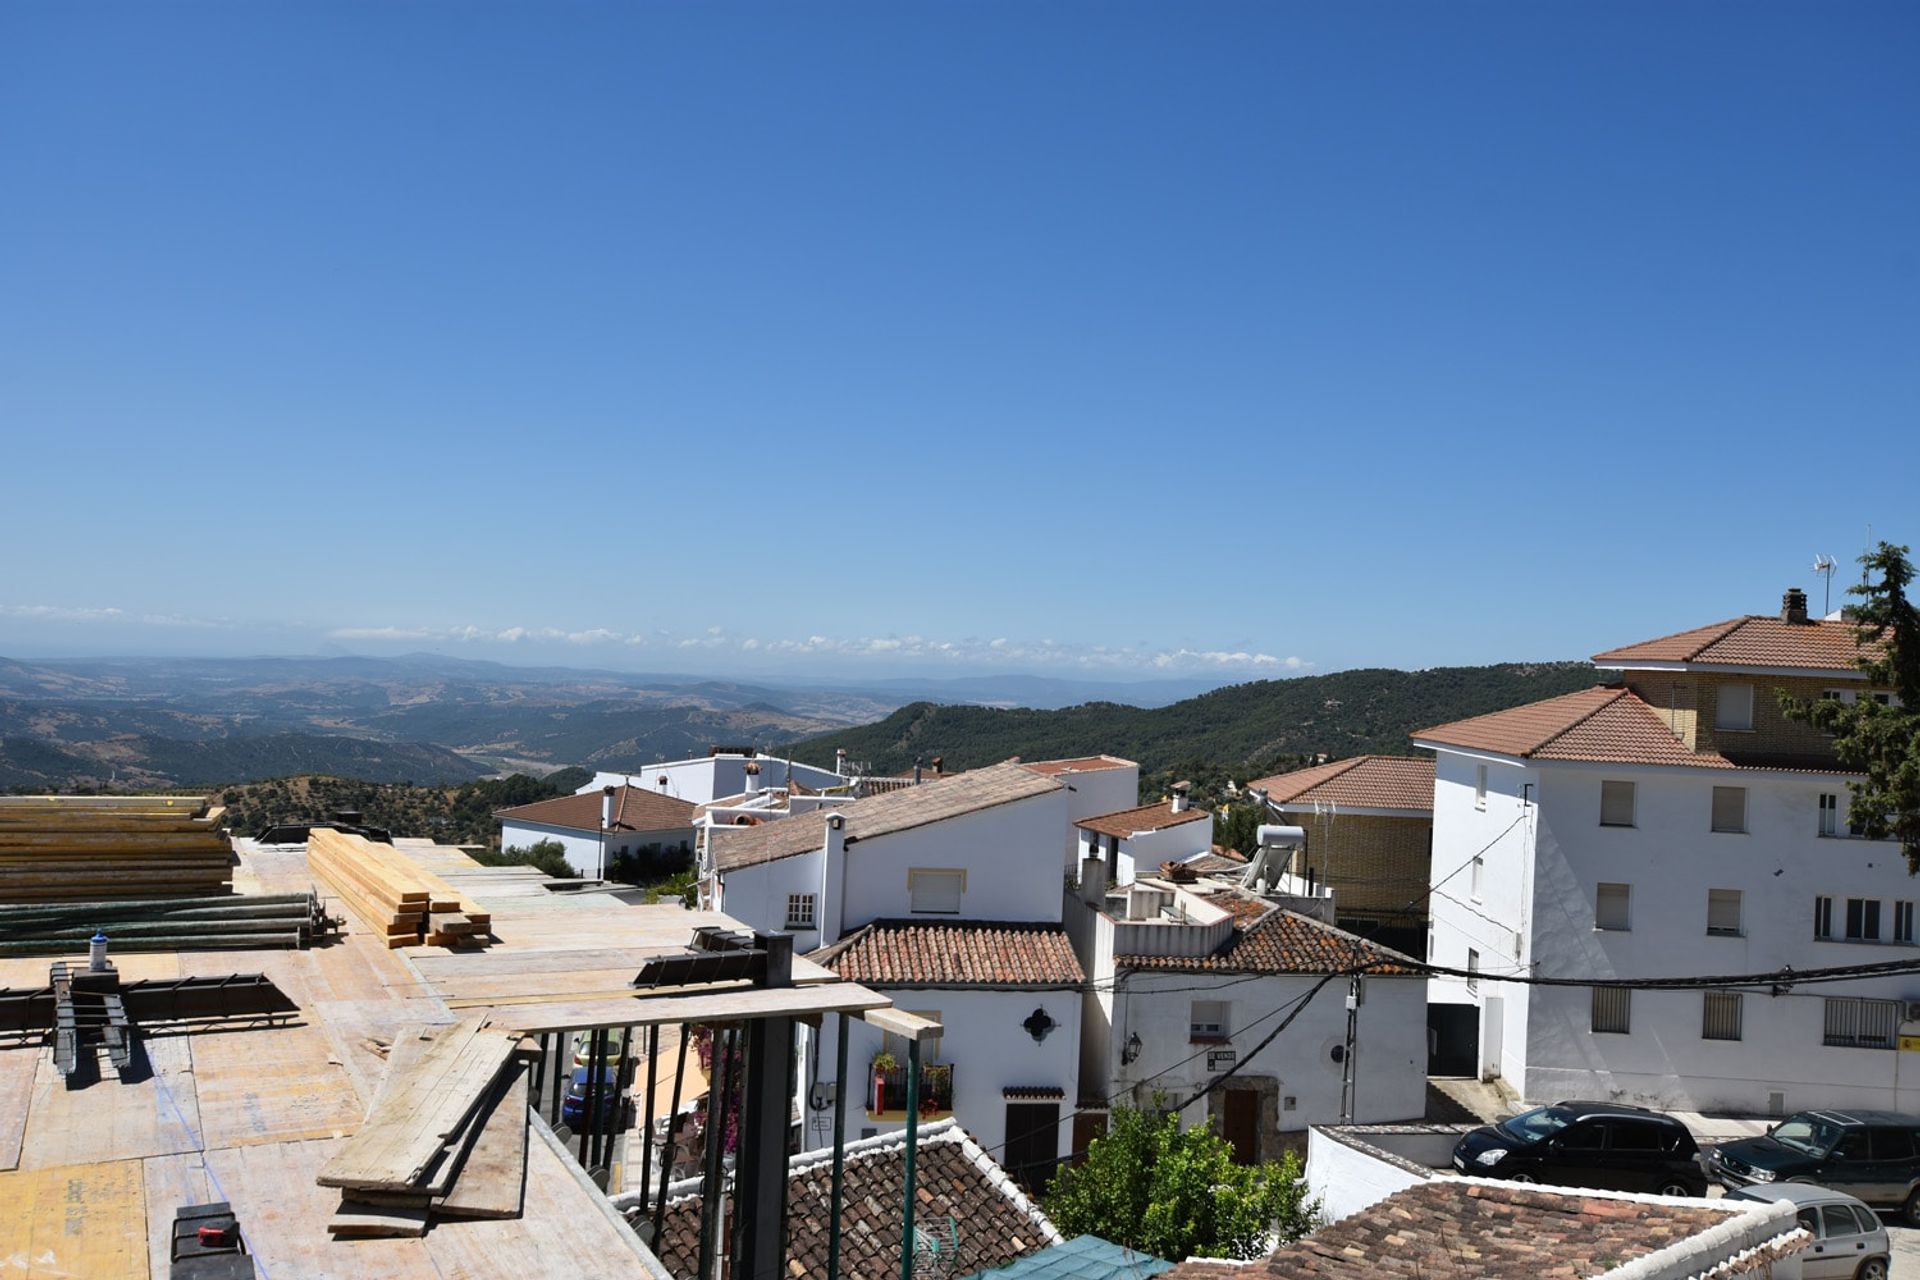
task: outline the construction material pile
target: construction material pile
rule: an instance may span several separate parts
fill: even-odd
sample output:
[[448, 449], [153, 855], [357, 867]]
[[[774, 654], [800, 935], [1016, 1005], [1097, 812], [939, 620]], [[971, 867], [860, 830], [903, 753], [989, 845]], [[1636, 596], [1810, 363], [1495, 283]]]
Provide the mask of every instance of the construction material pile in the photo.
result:
[[221, 828], [225, 809], [209, 807], [206, 797], [156, 796], [0, 796], [0, 904], [209, 896], [230, 893], [234, 856], [230, 839]]
[[391, 1048], [385, 1082], [359, 1131], [343, 1143], [317, 1175], [318, 1186], [342, 1189], [342, 1204], [327, 1228], [337, 1239], [424, 1235], [434, 1218], [513, 1218], [522, 1214], [529, 1121], [527, 1059], [518, 1036], [486, 1028], [479, 1014], [451, 1026], [410, 1028], [402, 1032]]
[[384, 937], [389, 948], [423, 945], [476, 948], [490, 942], [490, 915], [442, 879], [389, 845], [329, 828], [314, 828], [308, 835], [307, 854], [309, 866], [367, 926]]
[[105, 933], [113, 951], [190, 951], [249, 948], [305, 948], [332, 927], [313, 893], [271, 895], [0, 905], [0, 957], [83, 952], [94, 933]]

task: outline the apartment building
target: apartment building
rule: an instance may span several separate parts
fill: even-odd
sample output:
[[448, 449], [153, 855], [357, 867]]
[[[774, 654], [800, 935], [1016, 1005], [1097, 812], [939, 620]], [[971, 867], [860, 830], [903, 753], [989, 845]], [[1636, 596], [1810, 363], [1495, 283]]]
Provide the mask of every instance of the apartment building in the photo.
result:
[[[1530, 1101], [1579, 1096], [1700, 1110], [1776, 1113], [1817, 1106], [1868, 1106], [1920, 1111], [1920, 1078], [1899, 1047], [1920, 1012], [1920, 977], [1888, 976], [1819, 987], [1782, 983], [1706, 991], [1639, 991], [1606, 980], [1737, 974], [1858, 964], [1913, 954], [1919, 883], [1909, 875], [1897, 843], [1856, 838], [1849, 827], [1847, 782], [1825, 734], [1781, 714], [1779, 694], [1805, 699], [1891, 696], [1865, 684], [1850, 622], [1808, 618], [1803, 593], [1789, 590], [1778, 615], [1750, 615], [1603, 652], [1592, 661], [1621, 675], [1617, 683], [1421, 731], [1415, 743], [1436, 751], [1430, 959], [1487, 977], [1434, 979], [1429, 994], [1437, 1070], [1499, 1075]], [[1594, 978], [1592, 985], [1547, 987], [1492, 982], [1498, 974]]]

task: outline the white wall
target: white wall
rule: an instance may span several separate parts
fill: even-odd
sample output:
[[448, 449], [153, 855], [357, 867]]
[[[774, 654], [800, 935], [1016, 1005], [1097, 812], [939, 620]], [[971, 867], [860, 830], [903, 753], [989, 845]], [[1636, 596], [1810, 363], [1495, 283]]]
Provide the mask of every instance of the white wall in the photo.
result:
[[[1006, 1087], [1053, 1087], [1064, 1091], [1057, 1156], [1071, 1152], [1071, 1122], [1066, 1120], [1078, 1097], [1080, 994], [1074, 990], [922, 990], [879, 987], [901, 1010], [938, 1013], [945, 1029], [938, 1054], [922, 1060], [954, 1065], [955, 1119], [997, 1159], [1004, 1159]], [[882, 1033], [860, 1020], [850, 1022], [848, 1057], [850, 1083], [846, 1106], [846, 1137], [856, 1140], [867, 1129], [883, 1132], [904, 1127], [904, 1121], [882, 1121], [869, 1116], [865, 1108], [870, 1061], [883, 1045]], [[836, 1031], [829, 1016], [817, 1041], [824, 1048], [816, 1063], [817, 1079], [833, 1080]], [[1039, 1007], [1059, 1024], [1038, 1044], [1021, 1024]], [[820, 1146], [819, 1115], [808, 1113], [805, 1146]], [[830, 1115], [825, 1140], [831, 1142]]]
[[1212, 823], [1210, 818], [1183, 823], [1157, 831], [1143, 833], [1123, 839], [1120, 846], [1120, 872], [1114, 879], [1114, 883], [1128, 883], [1138, 875], [1158, 875], [1161, 863], [1168, 861], [1183, 861], [1187, 858], [1210, 851], [1212, 843]]
[[[1834, 931], [1843, 934], [1848, 897], [1879, 899], [1882, 938], [1891, 938], [1894, 902], [1920, 902], [1920, 882], [1910, 877], [1896, 843], [1818, 837], [1818, 794], [1846, 791], [1839, 777], [1780, 772], [1642, 768], [1567, 763], [1542, 766], [1534, 952], [1541, 974], [1634, 977], [1749, 973], [1920, 959], [1915, 946], [1814, 940], [1813, 905], [1816, 894], [1833, 897]], [[1532, 992], [1524, 1092], [1530, 1098], [1587, 1095], [1697, 1110], [1764, 1112], [1771, 1092], [1783, 1092], [1786, 1110], [1828, 1105], [1920, 1110], [1920, 1054], [1822, 1045], [1825, 995], [1920, 1000], [1920, 974], [1797, 989], [1778, 997], [1750, 991], [1743, 1000], [1743, 1038], [1739, 1042], [1702, 1039], [1702, 995], [1697, 992], [1634, 992], [1630, 1035], [1591, 1033], [1591, 995], [1585, 987]], [[1748, 787], [1747, 834], [1711, 832], [1711, 788], [1717, 784]], [[1600, 782], [1609, 779], [1635, 783], [1635, 825], [1629, 829], [1598, 826]], [[1709, 936], [1705, 929], [1710, 888], [1741, 890], [1744, 937]], [[1596, 930], [1593, 905], [1599, 882], [1630, 884], [1628, 931]]]
[[968, 874], [958, 915], [929, 915], [928, 920], [1012, 920], [1057, 923], [1061, 917], [1062, 870], [1054, 854], [1062, 827], [1067, 826], [1065, 790], [1057, 790], [907, 830], [856, 841], [848, 845], [843, 930], [849, 932], [876, 919], [911, 917], [908, 874], [913, 869], [964, 868]]
[[[629, 772], [598, 772], [591, 782], [577, 790], [576, 795], [625, 784], [676, 797], [697, 804], [704, 804], [721, 797], [740, 794], [747, 789], [746, 756], [724, 755], [650, 764]], [[753, 782], [760, 789], [788, 786], [789, 780], [789, 761], [763, 753], [753, 758], [760, 768]], [[838, 785], [845, 781], [830, 770], [793, 761], [790, 775], [809, 787], [816, 789]], [[663, 786], [659, 780], [663, 774], [668, 780]]]
[[1140, 804], [1138, 765], [1130, 764], [1116, 768], [1054, 775], [1067, 789], [1067, 828], [1065, 832], [1065, 865], [1068, 870], [1078, 866], [1078, 831], [1071, 825], [1085, 819], [1136, 807]]
[[[1515, 762], [1445, 750], [1437, 755], [1430, 911], [1431, 960], [1438, 965], [1466, 969], [1470, 950], [1477, 951], [1482, 972], [1518, 973], [1531, 959], [1527, 934], [1532, 913], [1532, 849], [1535, 814], [1527, 799], [1539, 790], [1535, 770]], [[1498, 995], [1502, 1028], [1498, 1037], [1482, 1034], [1480, 1043], [1499, 1045], [1499, 1075], [1515, 1083], [1524, 1076], [1527, 1046], [1526, 1023], [1530, 990], [1512, 983], [1498, 988], [1482, 980], [1476, 993], [1461, 979], [1435, 977], [1428, 984], [1428, 999], [1435, 1004], [1481, 1004], [1486, 994]], [[1484, 810], [1476, 805], [1477, 770], [1484, 765], [1487, 771], [1487, 792]], [[1477, 894], [1470, 861], [1477, 850], [1484, 860]]]
[[1328, 1134], [1322, 1125], [1309, 1129], [1305, 1176], [1310, 1197], [1318, 1198], [1324, 1223], [1336, 1222], [1370, 1207], [1393, 1194], [1428, 1180], [1426, 1176]]
[[[731, 870], [721, 877], [722, 891], [718, 909], [751, 928], [766, 931], [785, 930], [788, 894], [815, 894], [815, 930], [794, 930], [794, 949], [801, 955], [835, 939], [824, 935], [820, 926], [827, 925], [821, 880], [823, 855], [818, 851]], [[804, 817], [793, 820], [819, 823], [820, 818]]]
[[[1279, 1129], [1290, 1130], [1339, 1121], [1343, 1071], [1330, 1053], [1346, 1036], [1345, 979], [1335, 979], [1318, 993], [1282, 1035], [1252, 1057], [1247, 1057], [1279, 1020], [1268, 1015], [1303, 996], [1319, 979], [1317, 975], [1266, 975], [1245, 981], [1246, 975], [1166, 971], [1135, 971], [1125, 974], [1115, 993], [1109, 1073], [1117, 1088], [1150, 1081], [1149, 1087], [1180, 1097], [1214, 1077], [1204, 1054], [1181, 1064], [1201, 1047], [1190, 1042], [1192, 1001], [1218, 1000], [1230, 1003], [1229, 1034], [1243, 1061], [1238, 1074], [1277, 1078], [1282, 1098], [1293, 1097], [1294, 1108], [1279, 1111]], [[1422, 1117], [1426, 1101], [1425, 980], [1413, 977], [1368, 979], [1357, 1028], [1355, 1120], [1364, 1124]], [[1118, 1054], [1133, 1033], [1143, 1042], [1139, 1059], [1121, 1064]], [[1186, 1114], [1189, 1122], [1205, 1118], [1203, 1101]]]

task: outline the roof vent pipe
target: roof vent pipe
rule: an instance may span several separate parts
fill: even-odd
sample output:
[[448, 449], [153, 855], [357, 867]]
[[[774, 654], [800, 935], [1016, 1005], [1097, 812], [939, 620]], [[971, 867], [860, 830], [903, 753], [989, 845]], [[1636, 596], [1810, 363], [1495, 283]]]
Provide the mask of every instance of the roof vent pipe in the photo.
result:
[[1780, 616], [1782, 621], [1789, 624], [1804, 624], [1809, 622], [1807, 596], [1801, 588], [1791, 587], [1783, 595], [1781, 612]]

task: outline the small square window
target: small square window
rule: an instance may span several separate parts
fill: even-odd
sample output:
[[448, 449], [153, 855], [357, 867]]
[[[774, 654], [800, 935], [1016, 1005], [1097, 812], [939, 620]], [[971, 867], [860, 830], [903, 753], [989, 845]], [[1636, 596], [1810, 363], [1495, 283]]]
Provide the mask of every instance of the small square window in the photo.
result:
[[1230, 1036], [1230, 1002], [1196, 1000], [1191, 1002], [1190, 1013], [1190, 1038], [1194, 1041], [1225, 1041]]
[[816, 894], [789, 894], [787, 900], [786, 923], [785, 927], [788, 931], [811, 930], [815, 928], [815, 912]]
[[1630, 781], [1614, 781], [1608, 780], [1601, 783], [1601, 800], [1600, 825], [1612, 827], [1631, 827], [1635, 825], [1635, 784]]
[[1597, 1033], [1630, 1034], [1630, 1016], [1631, 990], [1623, 987], [1596, 986], [1591, 989], [1591, 1031]]
[[1712, 790], [1712, 831], [1724, 833], [1743, 833], [1747, 831], [1746, 818], [1747, 789], [1743, 787], [1730, 787], [1714, 786]]
[[1754, 686], [1749, 683], [1730, 683], [1719, 686], [1716, 697], [1716, 728], [1731, 731], [1750, 731], [1753, 727], [1754, 699]]
[[1614, 931], [1625, 931], [1630, 929], [1630, 885], [1616, 883], [1600, 883], [1596, 890], [1595, 929]]
[[1742, 891], [1735, 889], [1710, 889], [1708, 893], [1707, 934], [1717, 936], [1740, 936], [1742, 932]]
[[961, 870], [911, 869], [909, 875], [910, 911], [918, 913], [959, 914], [965, 886], [965, 872]]

